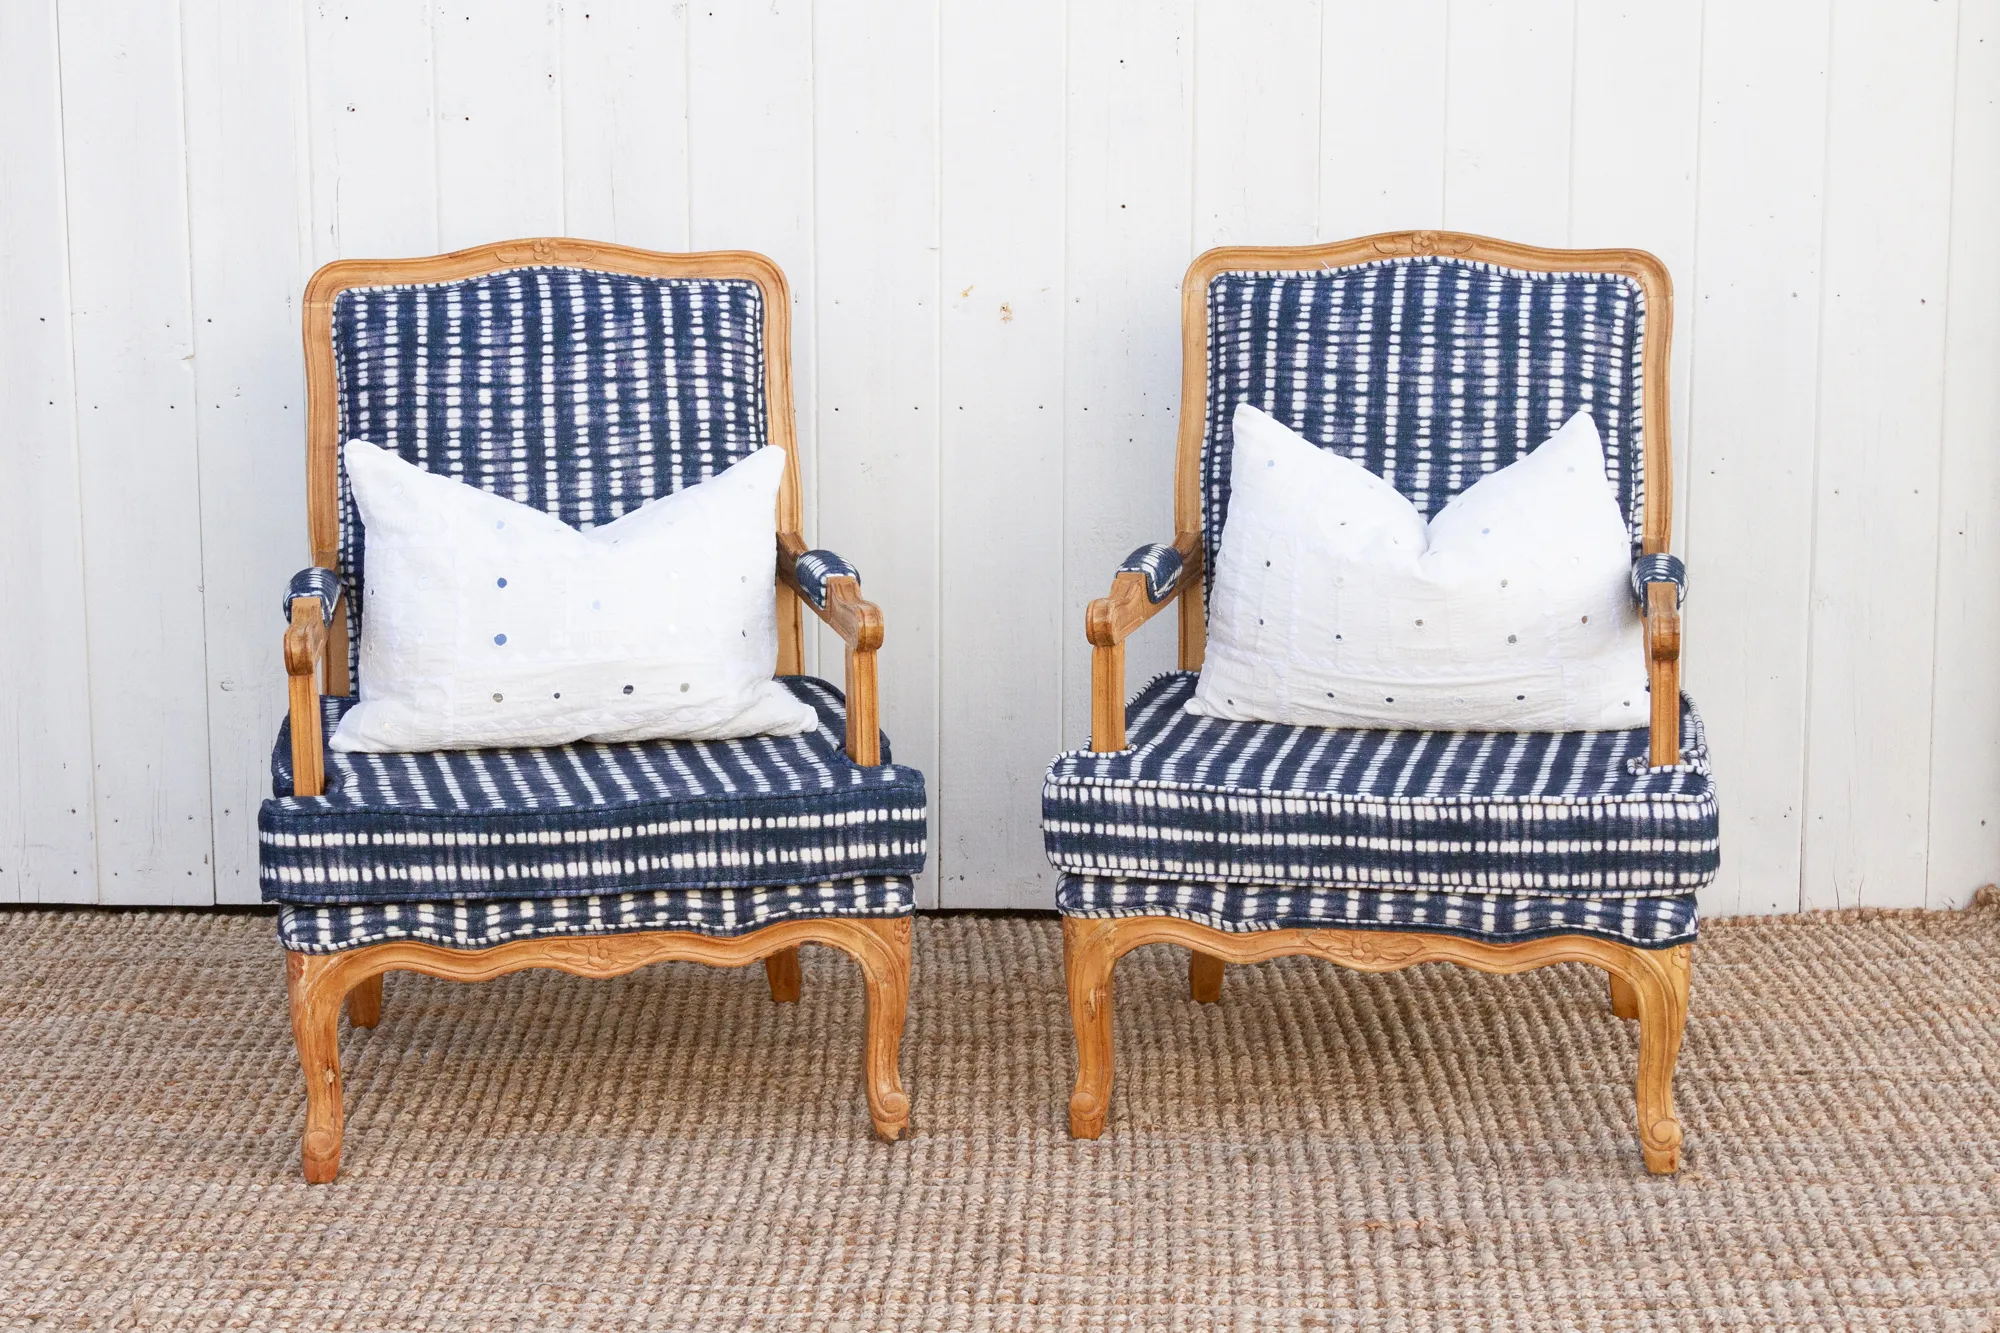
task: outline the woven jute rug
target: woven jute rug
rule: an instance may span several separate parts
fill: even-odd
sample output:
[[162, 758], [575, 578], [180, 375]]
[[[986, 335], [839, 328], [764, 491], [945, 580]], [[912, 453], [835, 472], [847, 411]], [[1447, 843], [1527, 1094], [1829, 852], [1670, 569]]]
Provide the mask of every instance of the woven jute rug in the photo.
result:
[[349, 1122], [341, 1180], [307, 1187], [297, 1171], [303, 1104], [270, 918], [246, 913], [11, 911], [0, 913], [0, 1327], [309, 1329], [1766, 1328], [1994, 1329], [2000, 1303], [2000, 903], [1960, 913], [1855, 913], [1714, 924], [1696, 950], [1692, 1020], [1676, 1086], [1689, 1148], [1677, 1179], [1644, 1174], [1634, 1131], [1635, 1028], [1609, 1013], [1603, 976], [1576, 966], [1499, 979], [1439, 966], [1368, 977], [1302, 958], [1229, 971], [1220, 1005], [1187, 999], [1184, 954], [1159, 946], [1133, 954], [1118, 972], [1118, 1082], [1104, 1139], [1070, 1142], [1063, 1117], [1072, 1062], [1053, 918], [923, 917], [904, 1068], [915, 1103], [914, 1136], [891, 1146], [870, 1138], [858, 1076], [860, 986], [843, 957], [808, 949], [802, 1003], [770, 1004], [761, 973], [667, 964], [609, 983], [536, 972], [473, 987], [395, 974], [379, 1029], [343, 1034]]

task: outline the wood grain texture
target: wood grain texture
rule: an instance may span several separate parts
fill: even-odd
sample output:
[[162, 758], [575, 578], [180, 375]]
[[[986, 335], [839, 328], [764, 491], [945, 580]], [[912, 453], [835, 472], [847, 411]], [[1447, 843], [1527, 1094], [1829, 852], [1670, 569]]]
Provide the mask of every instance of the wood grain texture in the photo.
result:
[[1511, 974], [1563, 962], [1585, 962], [1604, 969], [1627, 988], [1636, 1001], [1640, 1040], [1636, 1095], [1640, 1143], [1646, 1169], [1658, 1175], [1677, 1171], [1684, 1132], [1673, 1110], [1672, 1078], [1686, 1020], [1692, 945], [1650, 951], [1589, 936], [1567, 935], [1510, 944], [1497, 944], [1440, 934], [1320, 928], [1225, 932], [1174, 917], [1066, 918], [1063, 922], [1068, 993], [1077, 1045], [1077, 1076], [1069, 1104], [1071, 1135], [1092, 1140], [1103, 1133], [1113, 1080], [1112, 1019], [1113, 972], [1118, 959], [1135, 948], [1154, 943], [1175, 944], [1222, 963], [1246, 964], [1289, 955], [1315, 956], [1363, 972], [1387, 972], [1426, 962], [1451, 962], [1494, 974]]
[[308, 1100], [301, 1161], [307, 1181], [324, 1184], [337, 1177], [342, 1151], [344, 1113], [337, 1029], [342, 1003], [360, 988], [375, 987], [373, 999], [364, 994], [360, 1013], [380, 1015], [380, 977], [387, 971], [410, 971], [449, 980], [477, 982], [529, 968], [549, 968], [591, 978], [613, 978], [655, 962], [688, 961], [736, 968], [796, 949], [805, 942], [826, 945], [850, 955], [861, 968], [868, 1012], [862, 1064], [869, 1114], [878, 1135], [893, 1142], [909, 1127], [910, 1104], [899, 1077], [899, 1048], [908, 1002], [911, 920], [905, 918], [793, 920], [729, 938], [670, 931], [523, 939], [481, 950], [457, 950], [415, 941], [391, 941], [333, 954], [286, 953], [291, 1016]]

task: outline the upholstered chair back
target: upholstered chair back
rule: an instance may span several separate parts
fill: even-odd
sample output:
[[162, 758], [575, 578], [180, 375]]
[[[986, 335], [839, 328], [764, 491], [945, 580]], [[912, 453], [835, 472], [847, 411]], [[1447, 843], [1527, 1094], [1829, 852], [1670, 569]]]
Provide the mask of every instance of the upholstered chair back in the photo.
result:
[[1590, 412], [1603, 440], [1609, 480], [1639, 552], [1646, 499], [1646, 395], [1666, 389], [1645, 382], [1647, 303], [1641, 281], [1622, 272], [1528, 271], [1450, 255], [1413, 255], [1282, 271], [1223, 270], [1207, 279], [1207, 393], [1199, 474], [1201, 527], [1207, 551], [1219, 553], [1229, 498], [1232, 416], [1241, 402], [1260, 408], [1322, 448], [1339, 451], [1390, 482], [1427, 517], [1483, 475], [1523, 457], [1579, 409]]
[[[555, 265], [508, 268], [454, 280], [345, 288], [331, 302], [331, 338], [339, 443], [358, 438], [394, 451], [413, 464], [541, 510], [581, 529], [609, 522], [651, 499], [699, 482], [762, 447], [771, 437], [766, 389], [764, 295], [755, 281], [734, 277], [644, 276]], [[343, 465], [338, 476], [338, 565], [348, 594], [350, 662], [358, 673], [366, 537]]]

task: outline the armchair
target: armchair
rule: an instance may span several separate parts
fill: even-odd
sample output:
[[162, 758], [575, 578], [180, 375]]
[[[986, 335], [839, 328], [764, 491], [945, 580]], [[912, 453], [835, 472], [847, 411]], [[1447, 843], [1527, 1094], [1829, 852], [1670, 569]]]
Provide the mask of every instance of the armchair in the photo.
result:
[[[375, 1026], [383, 1010], [382, 974], [397, 969], [472, 982], [535, 966], [606, 978], [664, 959], [737, 967], [763, 960], [773, 1000], [800, 999], [799, 946], [814, 942], [844, 951], [860, 964], [867, 1003], [863, 1082], [874, 1130], [894, 1140], [909, 1124], [897, 1063], [909, 981], [912, 878], [925, 859], [923, 775], [893, 763], [878, 724], [875, 662], [884, 623], [847, 561], [804, 546], [789, 377], [789, 291], [776, 265], [747, 251], [674, 256], [569, 240], [533, 240], [414, 260], [334, 262], [313, 276], [305, 301], [311, 566], [293, 578], [285, 599], [290, 710], [273, 754], [273, 797], [259, 810], [263, 896], [279, 904], [293, 1025], [308, 1094], [303, 1169], [312, 1182], [337, 1175], [344, 1132], [336, 1027], [343, 1002], [354, 1026]], [[351, 703], [365, 603], [363, 527], [340, 462], [339, 443], [364, 437], [416, 463], [580, 524], [611, 516], [708, 476], [769, 443], [787, 450], [773, 567], [781, 682], [819, 716], [805, 735], [716, 742], [660, 741], [390, 755], [329, 752], [324, 740]], [[801, 602], [846, 641], [846, 692], [801, 673]]]
[[[1667, 552], [1671, 530], [1667, 393], [1671, 290], [1664, 267], [1641, 251], [1549, 251], [1467, 235], [1417, 231], [1314, 247], [1212, 250], [1193, 262], [1183, 286], [1183, 372], [1174, 543], [1137, 549], [1084, 617], [1092, 661], [1092, 747], [1056, 758], [1043, 788], [1045, 846], [1056, 869], [1078, 1069], [1068, 1113], [1073, 1137], [1101, 1135], [1111, 1102], [1111, 980], [1118, 957], [1148, 942], [1188, 947], [1192, 998], [1217, 1001], [1226, 965], [1302, 953], [1373, 972], [1439, 959], [1498, 973], [1586, 961], [1609, 972], [1612, 1010], [1641, 1024], [1637, 1094], [1642, 1157], [1655, 1173], [1677, 1169], [1683, 1133], [1672, 1108], [1671, 1080], [1686, 1014], [1697, 891], [1717, 870], [1716, 799], [1699, 718], [1679, 689], [1681, 562]], [[1632, 588], [1644, 621], [1651, 725], [1631, 732], [1512, 734], [1350, 730], [1222, 721], [1184, 713], [1205, 653], [1205, 601], [1229, 503], [1230, 417], [1246, 401], [1382, 475], [1428, 516], [1481, 475], [1528, 452], [1579, 406], [1589, 407], [1606, 443], [1608, 472], [1633, 540]], [[1179, 666], [1126, 701], [1124, 640], [1170, 604], [1178, 606]]]

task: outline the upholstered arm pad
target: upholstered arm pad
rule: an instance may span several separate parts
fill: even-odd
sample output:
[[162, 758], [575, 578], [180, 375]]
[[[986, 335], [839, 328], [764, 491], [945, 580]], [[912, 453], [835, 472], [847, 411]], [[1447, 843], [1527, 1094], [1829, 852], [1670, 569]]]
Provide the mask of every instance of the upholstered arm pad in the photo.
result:
[[842, 576], [860, 580], [857, 569], [842, 557], [830, 551], [815, 549], [806, 551], [796, 557], [794, 572], [799, 591], [816, 609], [823, 610], [827, 607], [827, 581]]
[[300, 570], [290, 581], [282, 609], [285, 621], [290, 623], [292, 602], [298, 598], [316, 596], [321, 600], [325, 619], [332, 622], [343, 589], [338, 575], [331, 570], [315, 566]]
[[1654, 583], [1670, 583], [1676, 588], [1675, 603], [1677, 607], [1684, 601], [1686, 589], [1686, 572], [1684, 564], [1679, 558], [1669, 553], [1641, 555], [1634, 563], [1631, 572], [1631, 587], [1636, 601], [1643, 612], [1648, 602], [1647, 587]]
[[1180, 552], [1170, 545], [1148, 544], [1133, 551], [1118, 567], [1118, 573], [1137, 572], [1145, 576], [1147, 596], [1150, 602], [1157, 604], [1169, 597], [1178, 585], [1184, 571], [1184, 562]]

